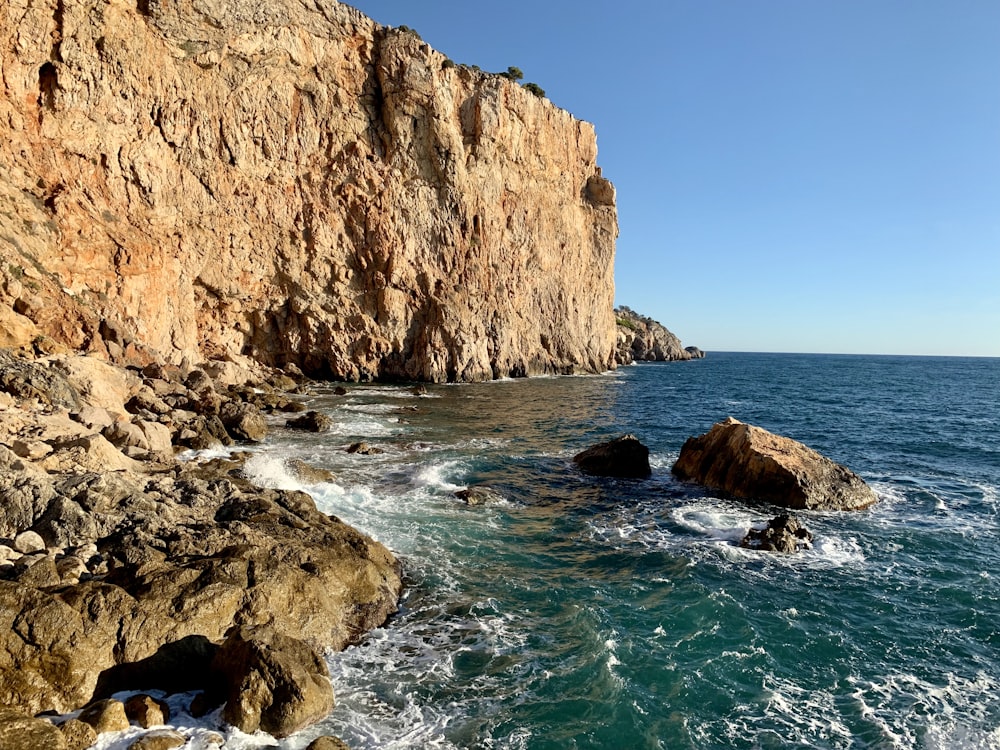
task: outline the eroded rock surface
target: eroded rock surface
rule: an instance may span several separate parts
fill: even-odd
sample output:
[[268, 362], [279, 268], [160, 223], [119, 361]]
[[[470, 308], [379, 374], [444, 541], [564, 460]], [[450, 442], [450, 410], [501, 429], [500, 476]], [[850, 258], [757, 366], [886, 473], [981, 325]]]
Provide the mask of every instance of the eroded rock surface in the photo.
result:
[[94, 351], [120, 362], [153, 364], [158, 353], [176, 365], [184, 360], [248, 358], [341, 379], [474, 380], [539, 373], [599, 371], [614, 366], [613, 261], [617, 224], [614, 188], [599, 172], [594, 128], [502, 77], [452, 65], [412, 32], [380, 26], [345, 4], [237, 0], [213, 3], [38, 0], [0, 4], [0, 292], [0, 344], [50, 353], [58, 345]]
[[740, 543], [741, 547], [757, 550], [790, 554], [811, 546], [812, 535], [795, 516], [782, 515], [771, 519], [763, 529], [750, 528]]
[[633, 362], [654, 361], [671, 361], [695, 359], [705, 356], [695, 347], [683, 347], [679, 338], [660, 323], [647, 316], [641, 315], [624, 305], [614, 310], [618, 331], [616, 360], [619, 365], [626, 365]]
[[644, 478], [650, 476], [651, 470], [648, 458], [650, 450], [633, 435], [628, 434], [607, 442], [593, 446], [575, 455], [572, 459], [584, 473], [601, 476], [628, 478]]
[[735, 497], [769, 503], [794, 509], [839, 510], [861, 510], [877, 502], [877, 495], [857, 474], [802, 444], [789, 438], [773, 434], [759, 427], [743, 423], [731, 417], [714, 425], [707, 434], [687, 439], [672, 470], [679, 479], [695, 482]]

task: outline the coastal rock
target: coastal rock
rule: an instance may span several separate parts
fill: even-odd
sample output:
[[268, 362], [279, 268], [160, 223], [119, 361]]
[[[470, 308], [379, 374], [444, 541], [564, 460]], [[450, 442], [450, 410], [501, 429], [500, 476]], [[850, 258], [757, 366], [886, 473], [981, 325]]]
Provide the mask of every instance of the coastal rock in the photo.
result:
[[686, 441], [672, 470], [679, 479], [695, 482], [735, 497], [769, 503], [793, 509], [835, 510], [861, 510], [877, 502], [877, 495], [858, 475], [804, 445], [789, 438], [775, 435], [759, 427], [742, 423], [731, 417], [714, 425], [708, 433]]
[[812, 535], [795, 516], [782, 515], [770, 520], [763, 529], [751, 528], [741, 541], [740, 546], [746, 548], [763, 551], [771, 551], [789, 554], [811, 546]]
[[401, 586], [399, 565], [385, 548], [334, 518], [321, 514], [306, 494], [260, 489], [228, 474], [185, 465], [159, 475], [121, 474], [50, 475], [16, 470], [0, 473], [0, 481], [31, 488], [15, 511], [17, 532], [28, 527], [78, 545], [92, 539], [101, 555], [87, 555], [88, 579], [62, 588], [56, 564], [47, 556], [22, 571], [25, 580], [0, 580], [0, 702], [36, 713], [44, 710], [67, 711], [119, 691], [156, 687], [173, 690], [198, 689], [214, 653], [213, 648], [234, 625], [267, 625], [317, 646], [341, 649], [394, 613]]
[[169, 706], [163, 701], [157, 700], [148, 695], [138, 694], [127, 699], [124, 703], [125, 712], [129, 720], [144, 728], [166, 724], [170, 716]]
[[222, 645], [212, 663], [212, 671], [223, 686], [225, 705], [222, 715], [226, 721], [244, 732], [251, 733], [260, 730], [279, 738], [287, 736], [315, 722], [330, 712], [334, 704], [334, 696], [325, 662], [318, 654], [298, 639], [278, 634], [266, 627], [252, 630], [239, 630], [230, 635]]
[[98, 734], [126, 730], [130, 725], [124, 706], [120, 701], [112, 699], [103, 699], [88, 705], [80, 712], [79, 720], [93, 727]]
[[333, 420], [328, 416], [320, 412], [314, 411], [309, 411], [299, 417], [286, 420], [286, 427], [314, 432], [322, 432], [330, 429]]
[[45, 720], [6, 706], [0, 705], [0, 748], [7, 750], [66, 750], [67, 744], [62, 734], [56, 726]]
[[62, 734], [68, 750], [85, 750], [93, 745], [97, 742], [98, 736], [96, 730], [88, 724], [77, 719], [70, 719], [58, 726], [59, 730]]
[[375, 455], [383, 453], [383, 450], [364, 441], [360, 441], [351, 444], [346, 448], [346, 452], [351, 454], [366, 455]]
[[462, 499], [467, 505], [474, 506], [498, 502], [504, 499], [502, 495], [491, 488], [484, 486], [472, 486], [453, 493], [457, 498]]
[[701, 359], [705, 357], [705, 352], [699, 348], [695, 346], [685, 346], [685, 351], [690, 355], [692, 359]]
[[312, 466], [301, 460], [297, 459], [290, 459], [285, 462], [288, 469], [293, 474], [301, 481], [306, 484], [310, 484], [329, 483], [335, 481], [336, 477], [334, 473], [328, 470]]
[[349, 746], [339, 738], [330, 736], [323, 736], [315, 739], [307, 746], [305, 750], [350, 750]]
[[263, 415], [256, 406], [246, 403], [239, 403], [230, 401], [223, 404], [219, 415], [222, 422], [233, 439], [248, 442], [261, 442], [267, 434], [267, 425]]
[[453, 65], [414, 34], [378, 25], [344, 3], [192, 3], [40, 0], [3, 6], [0, 27], [0, 165], [0, 305], [10, 343], [40, 347], [49, 341], [136, 366], [216, 360], [219, 380], [246, 381], [244, 367], [253, 360], [339, 380], [475, 380], [535, 374], [603, 371], [614, 365], [613, 264], [617, 223], [614, 188], [598, 171], [595, 129], [504, 77]]
[[680, 339], [661, 324], [651, 318], [639, 314], [624, 305], [614, 310], [618, 330], [616, 360], [619, 365], [626, 365], [636, 361], [667, 361], [688, 360], [696, 357], [690, 349], [682, 347]]
[[187, 737], [179, 732], [168, 729], [161, 729], [144, 734], [129, 745], [129, 750], [172, 750], [183, 747], [187, 742]]
[[591, 475], [628, 478], [645, 478], [652, 474], [648, 459], [649, 451], [634, 435], [627, 434], [611, 441], [593, 446], [575, 455], [573, 460], [583, 472]]

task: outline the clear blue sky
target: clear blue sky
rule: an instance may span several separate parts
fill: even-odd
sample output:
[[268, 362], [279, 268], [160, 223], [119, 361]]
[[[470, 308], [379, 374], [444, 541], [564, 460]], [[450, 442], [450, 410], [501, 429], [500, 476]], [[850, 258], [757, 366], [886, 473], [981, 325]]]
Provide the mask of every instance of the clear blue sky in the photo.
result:
[[369, 0], [350, 3], [383, 24], [411, 26], [430, 44], [456, 61], [499, 72], [514, 64], [546, 91], [550, 101], [595, 124], [602, 170], [617, 186], [620, 227], [616, 269], [616, 300], [661, 321], [686, 343], [713, 350], [937, 354], [1000, 356], [1000, 0], [617, 0], [507, 0], [503, 2]]

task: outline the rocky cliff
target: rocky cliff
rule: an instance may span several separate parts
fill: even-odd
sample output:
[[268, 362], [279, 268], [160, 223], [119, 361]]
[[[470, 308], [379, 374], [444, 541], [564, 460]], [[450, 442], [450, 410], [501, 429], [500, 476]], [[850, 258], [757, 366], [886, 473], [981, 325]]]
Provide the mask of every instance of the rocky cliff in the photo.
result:
[[309, 373], [344, 379], [474, 380], [546, 372], [598, 371], [614, 366], [613, 261], [617, 225], [614, 189], [599, 173], [594, 128], [508, 80], [451, 64], [412, 32], [384, 27], [334, 0], [31, 0], [1, 0], [0, 5], [0, 332], [0, 345], [68, 346], [126, 359], [150, 348], [169, 361], [250, 357], [272, 365], [297, 364]]
[[667, 361], [686, 360], [704, 358], [704, 353], [696, 347], [683, 347], [680, 339], [663, 325], [649, 317], [640, 314], [625, 306], [614, 309], [618, 331], [616, 358], [617, 364], [626, 365], [636, 361]]

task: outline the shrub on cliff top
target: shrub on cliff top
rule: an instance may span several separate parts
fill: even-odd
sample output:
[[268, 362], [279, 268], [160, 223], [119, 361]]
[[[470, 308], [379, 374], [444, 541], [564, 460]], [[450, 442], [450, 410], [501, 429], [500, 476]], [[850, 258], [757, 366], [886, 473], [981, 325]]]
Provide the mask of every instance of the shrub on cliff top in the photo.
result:
[[498, 74], [498, 75], [514, 82], [521, 80], [524, 76], [522, 71], [518, 68], [514, 66], [509, 66], [507, 70]]
[[524, 84], [524, 88], [536, 96], [540, 98], [545, 98], [545, 91], [537, 84], [533, 82], [531, 82]]

